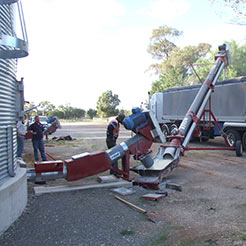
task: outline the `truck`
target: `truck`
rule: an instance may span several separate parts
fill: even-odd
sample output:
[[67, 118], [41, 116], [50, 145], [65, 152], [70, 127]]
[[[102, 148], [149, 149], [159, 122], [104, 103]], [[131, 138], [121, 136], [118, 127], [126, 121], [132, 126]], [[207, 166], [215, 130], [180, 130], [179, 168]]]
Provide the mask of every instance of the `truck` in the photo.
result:
[[[243, 149], [246, 150], [246, 77], [239, 77], [233, 79], [221, 81], [216, 84], [214, 91], [211, 95], [209, 102], [207, 102], [203, 116], [199, 122], [197, 130], [193, 132], [192, 139], [200, 139], [200, 141], [205, 141], [209, 139], [212, 139], [217, 136], [225, 135], [231, 147], [235, 146], [236, 143], [239, 139], [242, 143]], [[173, 129], [177, 129], [181, 123], [198, 92], [201, 86], [202, 85], [192, 85], [190, 86], [180, 87], [174, 88], [170, 88], [159, 93], [155, 93], [150, 99], [149, 104], [150, 109], [155, 116], [162, 130], [166, 136], [172, 134]], [[221, 129], [219, 129], [215, 121], [217, 121]], [[215, 118], [210, 115], [213, 114]]]

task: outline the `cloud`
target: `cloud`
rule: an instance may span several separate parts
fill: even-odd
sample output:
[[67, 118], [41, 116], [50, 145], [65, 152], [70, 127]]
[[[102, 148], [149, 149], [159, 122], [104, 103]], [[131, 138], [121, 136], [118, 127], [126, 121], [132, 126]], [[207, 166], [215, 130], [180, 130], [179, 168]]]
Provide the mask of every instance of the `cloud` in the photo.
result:
[[137, 12], [138, 15], [142, 15], [162, 20], [163, 21], [173, 19], [176, 17], [184, 15], [190, 8], [191, 4], [184, 0], [158, 0], [154, 1], [151, 1], [148, 7], [146, 8], [139, 9]]

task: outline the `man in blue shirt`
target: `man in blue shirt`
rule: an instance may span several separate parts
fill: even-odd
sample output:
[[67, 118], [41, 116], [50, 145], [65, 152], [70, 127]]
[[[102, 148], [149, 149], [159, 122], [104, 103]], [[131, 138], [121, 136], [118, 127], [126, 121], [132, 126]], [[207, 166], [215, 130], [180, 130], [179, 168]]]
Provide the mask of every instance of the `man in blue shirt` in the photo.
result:
[[39, 116], [35, 116], [35, 122], [29, 126], [28, 131], [31, 131], [32, 133], [32, 141], [34, 153], [35, 162], [36, 160], [38, 163], [39, 159], [38, 150], [40, 151], [41, 157], [43, 161], [47, 161], [47, 159], [45, 153], [43, 139], [44, 126], [40, 123]]

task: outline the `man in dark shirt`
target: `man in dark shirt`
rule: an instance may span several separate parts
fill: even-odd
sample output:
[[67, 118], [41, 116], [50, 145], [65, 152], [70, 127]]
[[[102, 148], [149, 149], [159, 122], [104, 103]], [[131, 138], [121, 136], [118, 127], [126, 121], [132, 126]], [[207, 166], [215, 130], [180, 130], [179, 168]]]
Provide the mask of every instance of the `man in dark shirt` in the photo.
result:
[[[108, 148], [109, 149], [115, 146], [116, 145], [116, 141], [118, 137], [120, 129], [120, 123], [122, 124], [125, 117], [125, 115], [123, 114], [121, 114], [116, 117], [116, 119], [111, 120], [107, 127], [106, 139], [106, 143]], [[113, 163], [112, 162], [112, 166], [116, 168], [118, 168], [118, 163], [117, 161]], [[110, 175], [111, 174], [117, 175], [117, 172], [111, 169], [110, 171]]]
[[38, 149], [40, 151], [41, 157], [43, 161], [47, 161], [47, 159], [45, 153], [43, 140], [43, 136], [44, 126], [40, 123], [39, 116], [35, 116], [35, 123], [31, 124], [28, 129], [29, 132], [30, 130], [33, 134], [32, 135], [32, 142], [33, 146], [34, 154], [35, 161], [39, 161]]

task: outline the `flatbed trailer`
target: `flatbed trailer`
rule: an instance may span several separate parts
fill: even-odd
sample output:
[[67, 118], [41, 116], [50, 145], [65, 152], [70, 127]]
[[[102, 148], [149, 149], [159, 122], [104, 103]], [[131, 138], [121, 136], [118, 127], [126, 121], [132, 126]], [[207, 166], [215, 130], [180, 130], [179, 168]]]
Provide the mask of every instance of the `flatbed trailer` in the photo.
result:
[[[234, 147], [237, 140], [241, 140], [244, 150], [246, 150], [246, 77], [237, 78], [223, 81], [217, 83], [209, 101], [206, 105], [204, 114], [199, 124], [199, 131], [194, 131], [193, 138], [200, 138], [200, 140], [206, 140], [225, 134], [230, 145]], [[164, 90], [160, 93], [155, 93], [150, 100], [150, 110], [152, 111], [165, 134], [167, 135], [171, 134], [172, 129], [179, 126], [198, 92], [201, 86], [202, 85], [195, 85], [191, 86], [172, 88]], [[213, 113], [222, 130], [220, 131], [214, 121], [214, 119], [209, 112], [210, 111]]]

